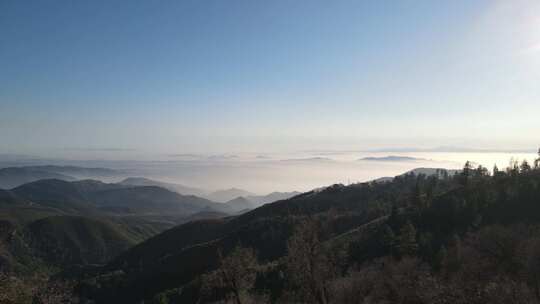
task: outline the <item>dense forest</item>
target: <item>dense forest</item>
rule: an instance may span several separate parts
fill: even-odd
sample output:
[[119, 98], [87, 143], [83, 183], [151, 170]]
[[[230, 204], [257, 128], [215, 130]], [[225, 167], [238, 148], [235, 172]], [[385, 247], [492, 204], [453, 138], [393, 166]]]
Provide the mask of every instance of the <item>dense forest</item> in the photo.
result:
[[[172, 228], [134, 245], [128, 242], [113, 244], [126, 250], [104, 263], [71, 263], [67, 268], [60, 260], [50, 263], [32, 259], [28, 262], [40, 264], [40, 270], [33, 273], [6, 268], [0, 277], [0, 303], [320, 303], [540, 303], [540, 150], [539, 157], [534, 163], [512, 161], [507, 169], [489, 169], [468, 163], [458, 173], [441, 170], [429, 175], [410, 173], [388, 180], [348, 185], [335, 185], [301, 194], [289, 199], [268, 204], [243, 214], [215, 219], [195, 220]], [[9, 247], [13, 256], [16, 237], [14, 230], [6, 223], [0, 227], [0, 245]], [[111, 229], [104, 227], [97, 242], [118, 237], [109, 237]], [[33, 225], [37, 231], [46, 231], [48, 223], [41, 221]]]

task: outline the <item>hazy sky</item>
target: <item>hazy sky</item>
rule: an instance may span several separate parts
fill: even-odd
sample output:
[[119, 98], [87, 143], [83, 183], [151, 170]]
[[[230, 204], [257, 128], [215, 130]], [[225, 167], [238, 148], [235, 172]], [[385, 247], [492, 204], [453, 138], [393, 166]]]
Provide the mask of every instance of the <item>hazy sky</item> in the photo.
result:
[[170, 1], [32, 1], [3, 0], [0, 4], [0, 152], [57, 155], [106, 152], [129, 155], [135, 151], [142, 153], [257, 151], [297, 149], [360, 149], [389, 146], [427, 146], [452, 145], [482, 147], [533, 148], [539, 144], [540, 120], [540, 0], [371, 1], [326, 1], [304, 0], [284, 1], [226, 0]]

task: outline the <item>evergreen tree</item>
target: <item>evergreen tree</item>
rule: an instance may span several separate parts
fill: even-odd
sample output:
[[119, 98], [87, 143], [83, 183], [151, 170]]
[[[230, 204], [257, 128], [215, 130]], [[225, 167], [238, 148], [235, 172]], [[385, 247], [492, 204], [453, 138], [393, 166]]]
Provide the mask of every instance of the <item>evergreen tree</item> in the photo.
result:
[[508, 168], [507, 169], [507, 173], [511, 176], [517, 176], [519, 173], [519, 165], [518, 161], [512, 158], [510, 161], [510, 164]]
[[498, 166], [495, 164], [493, 168], [493, 176], [498, 176], [500, 172]]
[[461, 263], [462, 251], [461, 239], [460, 238], [457, 234], [453, 234], [450, 239], [448, 244], [449, 246], [447, 260], [447, 270], [451, 272], [456, 272], [459, 268]]
[[435, 257], [435, 269], [439, 271], [446, 271], [448, 259], [448, 252], [445, 246], [443, 244], [439, 250], [436, 256]]
[[535, 169], [540, 169], [540, 149], [539, 147], [538, 154], [538, 158], [536, 159], [534, 163]]
[[424, 200], [421, 187], [420, 182], [418, 179], [417, 181], [414, 188], [412, 196], [412, 204], [415, 209], [416, 207], [416, 210], [422, 210], [424, 207]]
[[465, 164], [463, 169], [460, 175], [459, 176], [459, 181], [461, 185], [466, 186], [468, 186], [467, 185], [472, 174], [473, 168], [473, 167], [470, 161], [467, 161]]
[[523, 173], [529, 172], [531, 169], [531, 167], [527, 161], [528, 160], [524, 160], [520, 166], [520, 172]]
[[400, 225], [399, 210], [396, 203], [395, 202], [392, 206], [392, 208], [390, 216], [388, 220], [388, 224], [389, 224], [391, 228], [398, 229]]
[[488, 169], [480, 165], [478, 167], [474, 172], [475, 177], [483, 177], [488, 175]]
[[381, 238], [381, 244], [383, 248], [384, 251], [393, 254], [394, 248], [396, 244], [396, 237], [391, 227], [390, 226], [385, 224], [382, 229]]
[[418, 251], [418, 245], [416, 237], [417, 232], [414, 226], [408, 221], [400, 230], [398, 241], [398, 252], [400, 257], [411, 256], [415, 256]]

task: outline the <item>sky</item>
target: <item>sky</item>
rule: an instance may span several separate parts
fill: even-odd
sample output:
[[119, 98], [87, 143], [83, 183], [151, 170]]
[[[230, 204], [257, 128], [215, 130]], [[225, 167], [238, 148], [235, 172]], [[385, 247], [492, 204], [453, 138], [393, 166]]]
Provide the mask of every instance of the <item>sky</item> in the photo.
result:
[[161, 1], [29, 1], [1, 0], [0, 8], [0, 153], [60, 156], [135, 158], [145, 155], [165, 155], [177, 153], [215, 153], [357, 149], [451, 146], [498, 149], [533, 149], [540, 144], [540, 0], [373, 1], [347, 0], [326, 1], [308, 0], [282, 1], [235, 0]]

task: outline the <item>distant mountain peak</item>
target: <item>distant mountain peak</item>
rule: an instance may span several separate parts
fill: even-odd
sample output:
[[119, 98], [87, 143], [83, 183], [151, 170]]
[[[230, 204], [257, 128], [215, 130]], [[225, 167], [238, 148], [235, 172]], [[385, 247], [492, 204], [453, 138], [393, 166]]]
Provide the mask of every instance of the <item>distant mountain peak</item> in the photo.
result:
[[119, 182], [119, 184], [133, 186], [156, 186], [167, 189], [174, 192], [184, 195], [193, 195], [203, 197], [207, 193], [202, 189], [187, 186], [180, 184], [164, 182], [144, 177], [129, 177]]
[[240, 196], [225, 203], [227, 205], [233, 210], [236, 212], [248, 209], [252, 209], [255, 207], [253, 203], [251, 201], [244, 197]]
[[240, 197], [244, 197], [255, 196], [255, 194], [245, 190], [233, 187], [233, 188], [224, 189], [222, 190], [218, 190], [213, 192], [206, 197], [209, 199], [218, 202], [227, 202], [236, 198]]
[[406, 156], [402, 156], [390, 155], [389, 156], [379, 157], [365, 157], [358, 160], [361, 161], [371, 161], [390, 162], [403, 162], [420, 161], [424, 161], [427, 159], [412, 157]]

